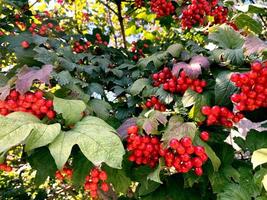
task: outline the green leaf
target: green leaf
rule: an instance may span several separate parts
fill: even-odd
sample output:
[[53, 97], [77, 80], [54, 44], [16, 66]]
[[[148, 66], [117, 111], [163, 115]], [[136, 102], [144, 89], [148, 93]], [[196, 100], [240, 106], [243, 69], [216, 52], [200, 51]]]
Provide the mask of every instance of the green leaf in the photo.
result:
[[111, 105], [105, 101], [103, 100], [97, 99], [93, 99], [89, 101], [89, 104], [92, 109], [97, 116], [102, 119], [106, 119], [110, 116], [110, 112], [112, 109]]
[[235, 137], [234, 140], [236, 144], [244, 150], [247, 151], [247, 150], [251, 152], [255, 151], [262, 148], [267, 148], [267, 131], [259, 132], [255, 130], [250, 130], [247, 135], [246, 140], [243, 140], [243, 139], [239, 137]]
[[150, 83], [149, 79], [145, 78], [141, 78], [141, 79], [136, 80], [133, 84], [130, 89], [130, 93], [134, 96], [135, 96], [141, 93], [144, 88], [150, 85]]
[[227, 200], [231, 199], [238, 200], [251, 200], [251, 198], [247, 192], [247, 191], [243, 189], [240, 185], [234, 184], [229, 184], [225, 189], [223, 193], [218, 194], [217, 199], [220, 200]]
[[88, 175], [90, 170], [93, 166], [93, 164], [79, 151], [80, 152], [75, 152], [73, 156], [73, 170], [72, 183], [76, 186], [83, 186], [83, 185], [85, 181], [86, 176]]
[[54, 102], [54, 109], [58, 114], [62, 114], [62, 115], [65, 120], [66, 125], [72, 125], [76, 123], [81, 120], [83, 116], [83, 112], [86, 108], [86, 106], [84, 102], [80, 100], [70, 100], [54, 97], [53, 104]]
[[177, 44], [172, 44], [172, 45], [168, 47], [166, 51], [172, 55], [173, 57], [178, 58], [179, 58], [182, 50], [183, 50], [183, 46], [180, 44], [179, 44], [175, 43]]
[[31, 114], [22, 112], [15, 112], [10, 114], [5, 117], [0, 115], [0, 123], [1, 127], [0, 138], [0, 153], [5, 151], [16, 145], [21, 144], [26, 144], [25, 150], [28, 151], [32, 150], [36, 148], [44, 146], [52, 142], [57, 136], [60, 132], [60, 125], [58, 124], [48, 125], [42, 124], [40, 120], [36, 117]]
[[244, 39], [242, 38], [241, 34], [233, 30], [230, 26], [226, 25], [222, 25], [209, 34], [209, 39], [215, 43], [219, 46], [219, 49], [212, 50], [212, 54], [214, 58], [217, 62], [221, 62], [230, 63], [238, 65], [242, 64], [244, 61], [243, 49], [242, 47], [244, 43]]
[[58, 168], [62, 169], [69, 157], [73, 146], [77, 144], [87, 159], [97, 166], [104, 162], [111, 167], [116, 168], [121, 168], [122, 158], [125, 152], [122, 144], [119, 137], [116, 135], [116, 131], [104, 121], [96, 117], [91, 116], [87, 116], [77, 123], [73, 129], [67, 132], [63, 132], [51, 143], [49, 147], [50, 151], [56, 162]]
[[90, 94], [91, 96], [94, 92], [95, 93], [102, 95], [104, 94], [103, 86], [101, 84], [97, 83], [90, 83], [88, 87], [88, 91]]
[[199, 98], [199, 94], [196, 92], [190, 89], [187, 89], [182, 98], [182, 102], [184, 107], [189, 107], [195, 104], [198, 98]]
[[262, 25], [257, 21], [252, 18], [249, 15], [242, 13], [240, 14], [234, 18], [234, 22], [237, 26], [239, 29], [246, 28], [250, 29], [252, 31], [257, 34], [260, 34], [262, 31]]
[[161, 184], [154, 181], [146, 180], [142, 181], [141, 181], [139, 186], [138, 189], [138, 193], [140, 196], [144, 196], [149, 194], [150, 193], [151, 193], [157, 189], [160, 185]]
[[160, 175], [161, 169], [164, 164], [163, 165], [163, 161], [164, 160], [160, 159], [158, 167], [151, 173], [149, 174], [147, 178], [148, 178], [148, 180], [154, 181], [161, 184], [163, 183], [160, 178]]
[[130, 178], [126, 176], [125, 171], [122, 169], [114, 169], [109, 167], [105, 167], [105, 171], [106, 171], [108, 175], [108, 179], [107, 182], [111, 183], [117, 193], [121, 193], [126, 194], [131, 184], [132, 183]]
[[214, 171], [216, 172], [218, 171], [221, 164], [221, 162], [217, 155], [216, 154], [210, 146], [206, 143], [202, 141], [199, 137], [195, 137], [195, 141], [197, 145], [203, 146], [205, 149], [205, 151], [212, 163]]
[[35, 184], [38, 186], [45, 182], [48, 176], [49, 177], [54, 177], [57, 170], [57, 168], [52, 156], [51, 155], [47, 147], [43, 147], [35, 150], [28, 158], [30, 164], [33, 169], [37, 170], [37, 172], [35, 178]]
[[267, 162], [267, 148], [263, 148], [259, 149], [253, 152], [251, 159], [251, 161], [253, 165], [253, 169], [254, 169], [258, 166], [263, 164]]
[[230, 81], [230, 78], [232, 74], [232, 72], [228, 71], [224, 71], [220, 73], [219, 73], [216, 78], [216, 82], [214, 90], [215, 94], [215, 104], [218, 105], [227, 105], [231, 104], [230, 96], [231, 98], [231, 96], [237, 89], [234, 84]]
[[180, 140], [182, 137], [186, 136], [188, 136], [193, 139], [194, 139], [197, 129], [195, 123], [191, 122], [183, 122], [182, 118], [179, 116], [172, 116], [169, 121], [167, 128], [163, 134], [162, 136], [162, 140], [167, 147], [171, 139], [176, 139]]

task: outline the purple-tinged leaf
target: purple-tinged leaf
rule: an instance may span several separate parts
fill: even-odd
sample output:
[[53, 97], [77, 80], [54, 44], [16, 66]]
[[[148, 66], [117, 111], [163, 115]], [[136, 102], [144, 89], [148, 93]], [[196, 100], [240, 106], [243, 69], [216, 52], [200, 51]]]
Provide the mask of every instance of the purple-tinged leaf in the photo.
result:
[[207, 58], [203, 56], [199, 56], [193, 56], [189, 63], [190, 64], [188, 64], [184, 62], [180, 62], [174, 65], [172, 71], [172, 73], [176, 76], [178, 76], [179, 72], [183, 69], [190, 78], [197, 78], [202, 72], [202, 68], [207, 69], [208, 69], [210, 64]]
[[157, 133], [157, 129], [159, 124], [157, 120], [146, 119], [144, 122], [143, 127], [144, 131], [148, 134], [155, 134]]
[[10, 93], [10, 88], [11, 90], [10, 85], [7, 85], [0, 88], [0, 100], [5, 100], [6, 98]]
[[188, 64], [184, 62], [181, 62], [174, 64], [172, 69], [172, 73], [174, 76], [178, 76], [180, 71], [183, 69], [187, 69], [186, 68], [190, 67], [189, 64]]
[[34, 80], [38, 80], [44, 83], [49, 84], [49, 81], [50, 75], [53, 69], [53, 66], [51, 65], [45, 65], [40, 69], [35, 69], [27, 68], [23, 68], [17, 76], [16, 86], [16, 90], [22, 94], [23, 94], [28, 91], [31, 87]]
[[254, 36], [249, 36], [245, 38], [245, 42], [243, 48], [244, 46], [245, 51], [245, 55], [248, 56], [255, 53], [259, 53], [263, 51], [263, 50], [267, 50], [267, 43], [266, 43], [258, 38]]
[[118, 134], [120, 138], [125, 139], [127, 136], [127, 129], [131, 126], [136, 125], [136, 120], [137, 122], [136, 118], [130, 118], [128, 119], [121, 124], [121, 125], [117, 130]]

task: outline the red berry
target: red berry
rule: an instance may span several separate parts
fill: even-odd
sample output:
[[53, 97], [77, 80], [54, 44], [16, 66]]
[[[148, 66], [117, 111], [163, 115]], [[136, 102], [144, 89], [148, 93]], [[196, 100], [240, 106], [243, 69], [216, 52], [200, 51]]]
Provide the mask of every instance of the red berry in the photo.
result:
[[30, 45], [28, 41], [22, 41], [21, 44], [21, 46], [25, 49], [29, 48]]
[[99, 179], [104, 181], [107, 180], [107, 175], [105, 171], [101, 171], [99, 175]]
[[208, 141], [209, 139], [209, 133], [206, 131], [202, 131], [200, 134], [200, 138], [204, 141]]
[[181, 139], [180, 143], [181, 141], [181, 143], [184, 147], [188, 147], [192, 145], [192, 141], [190, 137], [185, 136]]
[[198, 176], [202, 176], [203, 175], [203, 171], [201, 167], [196, 167], [195, 170], [195, 174]]
[[109, 185], [105, 182], [104, 181], [101, 185], [101, 189], [105, 192], [108, 192], [109, 188]]

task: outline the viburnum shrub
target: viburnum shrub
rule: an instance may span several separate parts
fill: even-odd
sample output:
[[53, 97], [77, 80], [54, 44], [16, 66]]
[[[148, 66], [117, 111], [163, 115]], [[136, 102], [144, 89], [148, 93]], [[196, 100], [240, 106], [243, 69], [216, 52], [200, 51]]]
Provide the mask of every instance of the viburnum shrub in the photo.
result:
[[247, 110], [252, 111], [261, 107], [267, 107], [266, 96], [267, 98], [267, 91], [266, 87], [267, 83], [267, 62], [262, 63], [257, 61], [251, 64], [251, 69], [249, 72], [238, 74], [240, 73], [235, 73], [231, 76], [231, 80], [240, 90], [240, 92], [232, 95], [231, 98], [232, 102], [237, 106], [235, 106], [237, 110], [242, 111]]
[[264, 200], [266, 196], [267, 153], [266, 108], [267, 60], [265, 6], [258, 3], [245, 5], [213, 0], [196, 0], [180, 1], [158, 0], [93, 2], [84, 0], [74, 1], [6, 1], [1, 2], [0, 35], [0, 199], [141, 199], [174, 200], [178, 199], [203, 200], [211, 199], [226, 200]]

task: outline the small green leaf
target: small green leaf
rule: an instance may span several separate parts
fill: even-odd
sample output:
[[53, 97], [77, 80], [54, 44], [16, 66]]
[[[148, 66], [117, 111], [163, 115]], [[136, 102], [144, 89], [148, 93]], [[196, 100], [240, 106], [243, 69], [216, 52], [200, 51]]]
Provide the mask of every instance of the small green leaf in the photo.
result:
[[145, 78], [141, 78], [141, 79], [136, 80], [133, 84], [130, 89], [130, 93], [134, 96], [135, 96], [141, 93], [144, 88], [150, 85], [150, 83], [149, 79]]
[[93, 99], [89, 101], [89, 104], [92, 109], [97, 116], [102, 119], [106, 119], [110, 116], [110, 112], [112, 109], [111, 105], [107, 102], [103, 100], [97, 99]]
[[37, 172], [35, 178], [35, 182], [38, 187], [40, 185], [46, 181], [47, 177], [54, 177], [57, 169], [56, 165], [47, 147], [41, 147], [43, 148], [36, 149], [36, 151], [30, 155], [28, 159], [30, 164], [33, 169], [37, 170]]
[[212, 163], [214, 171], [216, 172], [218, 171], [221, 164], [221, 162], [217, 155], [216, 154], [210, 146], [206, 143], [202, 141], [199, 137], [195, 137], [195, 141], [197, 145], [203, 146], [205, 149], [205, 151]]
[[220, 73], [219, 73], [216, 78], [216, 82], [214, 90], [215, 94], [215, 104], [218, 105], [227, 105], [231, 104], [230, 96], [231, 98], [231, 96], [237, 89], [234, 84], [230, 81], [230, 78], [232, 74], [232, 72], [228, 71], [224, 71]]
[[259, 22], [249, 16], [249, 15], [242, 13], [240, 14], [234, 18], [234, 22], [237, 26], [239, 29], [246, 28], [250, 29], [252, 31], [257, 34], [260, 34], [262, 31], [262, 26]]
[[224, 192], [218, 194], [217, 199], [220, 200], [227, 200], [231, 199], [236, 200], [251, 200], [251, 198], [247, 192], [247, 191], [243, 189], [240, 185], [236, 184], [232, 183], [234, 184], [230, 184], [225, 188]]
[[87, 159], [97, 166], [104, 162], [111, 167], [116, 168], [121, 168], [122, 158], [125, 152], [122, 144], [120, 138], [116, 135], [116, 131], [104, 121], [96, 117], [91, 116], [87, 116], [77, 123], [73, 129], [67, 132], [63, 132], [49, 145], [49, 149], [56, 162], [58, 168], [62, 169], [64, 165], [67, 161], [70, 155], [73, 146], [77, 144]]
[[172, 55], [173, 57], [178, 58], [179, 58], [182, 50], [183, 50], [183, 46], [180, 44], [176, 44], [178, 43], [174, 44], [168, 47], [166, 51]]
[[151, 173], [149, 174], [147, 178], [149, 179], [147, 180], [151, 180], [161, 184], [163, 183], [160, 178], [160, 175], [161, 169], [163, 165], [163, 161], [164, 160], [160, 159], [158, 167]]
[[65, 120], [66, 125], [72, 125], [76, 123], [81, 120], [83, 116], [82, 112], [86, 109], [86, 106], [84, 102], [80, 100], [68, 100], [55, 97], [54, 97], [53, 103], [54, 101], [54, 109], [57, 113], [62, 114], [62, 115]]

